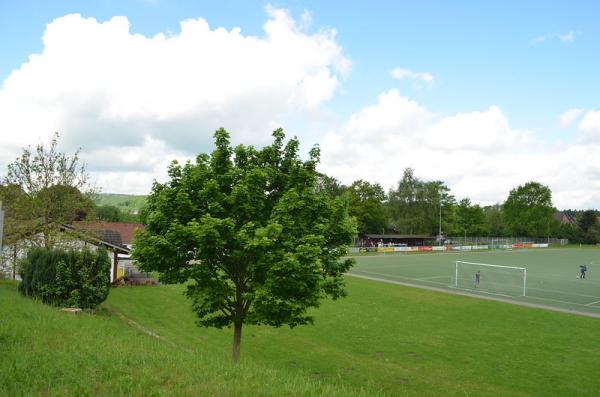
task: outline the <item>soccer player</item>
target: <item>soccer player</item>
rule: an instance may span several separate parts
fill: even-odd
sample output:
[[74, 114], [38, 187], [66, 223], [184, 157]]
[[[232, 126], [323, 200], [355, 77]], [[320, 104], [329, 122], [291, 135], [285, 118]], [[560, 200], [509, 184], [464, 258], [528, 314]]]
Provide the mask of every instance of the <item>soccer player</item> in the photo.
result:
[[475, 274], [475, 287], [477, 288], [479, 286], [480, 282], [480, 271], [478, 270]]
[[580, 278], [586, 279], [587, 266], [588, 265], [582, 264], [584, 265], [580, 265]]

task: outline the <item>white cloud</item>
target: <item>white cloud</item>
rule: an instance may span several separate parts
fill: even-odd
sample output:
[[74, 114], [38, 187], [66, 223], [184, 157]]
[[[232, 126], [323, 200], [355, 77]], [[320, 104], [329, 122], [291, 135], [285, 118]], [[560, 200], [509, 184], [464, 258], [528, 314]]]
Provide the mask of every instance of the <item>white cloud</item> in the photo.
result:
[[348, 183], [360, 178], [381, 183], [386, 189], [395, 185], [401, 177], [404, 167], [414, 167], [417, 176], [429, 180], [441, 180], [447, 183], [457, 198], [469, 197], [477, 203], [490, 204], [504, 201], [512, 188], [532, 180], [549, 185], [553, 192], [554, 203], [560, 208], [587, 208], [600, 206], [600, 145], [588, 144], [577, 144], [566, 147], [539, 141], [532, 132], [513, 128], [499, 106], [491, 106], [486, 110], [445, 115], [437, 115], [416, 103], [400, 95], [398, 91], [393, 90], [380, 94], [376, 103], [365, 107], [350, 118], [341, 129], [328, 132], [322, 141], [322, 170]]
[[531, 44], [534, 45], [540, 44], [552, 40], [557, 40], [563, 43], [568, 43], [573, 42], [580, 33], [572, 30], [564, 33], [558, 32], [553, 32], [541, 35], [538, 36], [531, 40]]
[[585, 113], [578, 126], [579, 130], [583, 133], [585, 140], [591, 141], [600, 142], [600, 110], [590, 110]]
[[568, 127], [584, 113], [585, 109], [575, 108], [571, 108], [573, 109], [569, 109], [560, 115], [559, 114], [558, 121], [560, 126], [563, 127]]
[[[350, 64], [336, 40], [336, 31], [328, 28], [309, 33], [310, 15], [306, 12], [298, 24], [286, 10], [267, 7], [268, 19], [264, 25], [264, 36], [259, 37], [243, 35], [240, 29], [211, 28], [203, 18], [181, 21], [181, 33], [160, 34], [150, 37], [131, 33], [128, 18], [116, 17], [104, 22], [74, 14], [58, 18], [48, 24], [43, 37], [43, 52], [33, 55], [18, 69], [13, 71], [0, 88], [0, 165], [2, 169], [19, 154], [23, 146], [49, 140], [55, 130], [61, 132], [61, 142], [67, 150], [82, 146], [84, 156], [90, 160], [90, 170], [100, 176], [106, 191], [147, 192], [152, 178], [164, 164], [153, 160], [193, 155], [210, 150], [213, 131], [222, 126], [230, 130], [237, 141], [259, 145], [269, 140], [271, 131], [301, 113], [305, 119], [318, 112], [334, 94], [341, 80], [349, 73]], [[135, 191], [123, 176], [126, 172], [147, 175], [131, 177], [137, 187]]]
[[557, 36], [559, 40], [563, 43], [566, 43], [571, 42], [575, 40], [576, 34], [574, 31], [570, 31], [564, 34], [558, 34]]
[[394, 68], [391, 73], [392, 77], [399, 80], [404, 79], [420, 80], [428, 84], [432, 84], [434, 82], [434, 78], [432, 74], [427, 72], [415, 72], [409, 69], [399, 68]]

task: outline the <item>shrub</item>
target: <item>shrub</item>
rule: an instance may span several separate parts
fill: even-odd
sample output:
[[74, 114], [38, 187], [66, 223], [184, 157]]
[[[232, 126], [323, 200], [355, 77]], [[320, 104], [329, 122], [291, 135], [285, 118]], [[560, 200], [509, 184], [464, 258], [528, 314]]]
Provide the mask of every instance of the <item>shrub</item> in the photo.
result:
[[110, 281], [110, 261], [106, 250], [100, 249], [95, 251], [85, 250], [80, 251], [70, 250], [36, 248], [30, 250], [21, 267], [21, 274], [22, 281], [18, 289], [23, 295], [39, 299], [48, 304], [62, 306], [85, 308], [93, 308], [105, 300], [108, 296]]

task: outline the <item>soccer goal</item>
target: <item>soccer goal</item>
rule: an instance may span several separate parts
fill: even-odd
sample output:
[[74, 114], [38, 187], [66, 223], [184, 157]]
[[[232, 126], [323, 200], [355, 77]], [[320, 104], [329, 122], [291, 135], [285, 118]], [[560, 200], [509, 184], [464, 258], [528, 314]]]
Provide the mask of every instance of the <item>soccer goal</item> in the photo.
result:
[[525, 267], [508, 266], [460, 261], [456, 261], [454, 285], [455, 288], [482, 292], [486, 293], [513, 297], [522, 296], [526, 296], [527, 274]]

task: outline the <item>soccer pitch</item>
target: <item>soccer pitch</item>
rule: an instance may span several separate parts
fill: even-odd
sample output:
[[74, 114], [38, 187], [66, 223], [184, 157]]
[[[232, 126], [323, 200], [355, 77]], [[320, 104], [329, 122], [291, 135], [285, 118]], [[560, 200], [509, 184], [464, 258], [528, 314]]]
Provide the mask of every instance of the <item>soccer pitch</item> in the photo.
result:
[[[551, 308], [589, 313], [600, 317], [600, 250], [591, 248], [548, 248], [544, 249], [496, 250], [481, 252], [430, 253], [409, 254], [405, 253], [391, 254], [381, 254], [374, 256], [357, 256], [355, 266], [350, 270], [349, 274], [390, 282], [396, 282], [418, 286], [432, 287], [453, 292], [466, 293], [478, 296], [496, 298], [526, 304], [542, 305]], [[514, 274], [511, 281], [507, 281], [493, 272], [495, 267], [475, 267], [462, 271], [458, 279], [463, 281], [456, 286], [456, 261], [474, 262], [502, 266], [526, 268], [526, 296], [521, 293], [508, 294], [500, 293], [497, 287], [504, 282], [523, 285], [522, 274]], [[588, 265], [588, 273], [586, 279], [579, 279], [579, 267], [582, 263]], [[480, 270], [481, 276], [480, 286], [475, 286], [475, 270]], [[468, 283], [463, 282], [468, 277]]]

